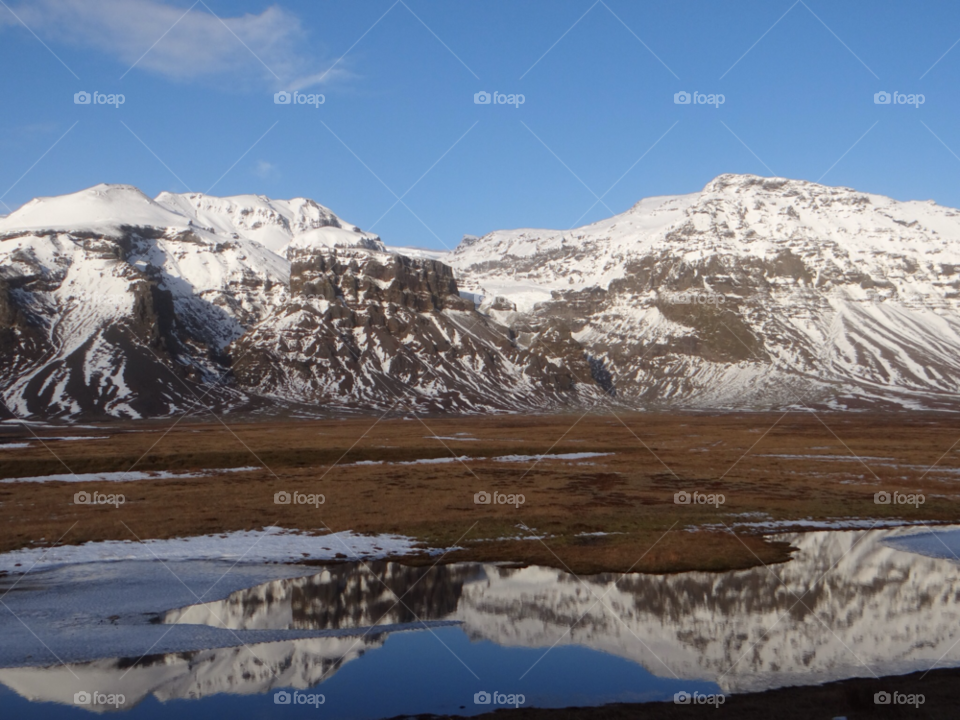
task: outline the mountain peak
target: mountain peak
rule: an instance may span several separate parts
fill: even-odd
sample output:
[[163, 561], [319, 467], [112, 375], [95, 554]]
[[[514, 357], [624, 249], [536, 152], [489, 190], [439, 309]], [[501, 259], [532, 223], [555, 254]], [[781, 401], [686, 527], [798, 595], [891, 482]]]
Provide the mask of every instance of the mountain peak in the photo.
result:
[[[299, 197], [288, 200], [275, 200], [263, 195], [253, 194], [219, 197], [198, 193], [161, 193], [156, 199], [158, 203], [190, 219], [196, 224], [228, 237], [245, 237], [256, 241], [280, 255], [292, 241], [303, 235], [310, 235], [313, 241], [325, 246], [362, 246], [380, 250], [382, 244], [376, 235], [364, 233], [356, 226], [342, 220], [333, 211], [311, 199]], [[310, 238], [304, 238], [303, 244], [310, 244]]]
[[122, 226], [184, 227], [189, 224], [185, 218], [163, 207], [132, 185], [102, 183], [71, 194], [33, 199], [0, 221], [0, 232], [5, 234], [21, 230], [44, 231], [92, 231], [114, 236]]
[[854, 189], [841, 186], [831, 186], [812, 181], [774, 176], [761, 176], [750, 174], [743, 174], [725, 173], [716, 177], [704, 186], [702, 193], [705, 194], [738, 192], [742, 190], [752, 190], [770, 193], [781, 193], [784, 189], [813, 191], [819, 193], [825, 192], [833, 194], [839, 193], [858, 193]]

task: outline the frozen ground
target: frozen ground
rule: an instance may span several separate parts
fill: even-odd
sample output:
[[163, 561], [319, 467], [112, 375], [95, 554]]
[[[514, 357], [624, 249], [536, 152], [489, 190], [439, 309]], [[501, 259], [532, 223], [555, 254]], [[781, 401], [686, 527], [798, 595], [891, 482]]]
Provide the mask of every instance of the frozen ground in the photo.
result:
[[287, 563], [308, 560], [332, 560], [339, 555], [354, 560], [407, 554], [417, 550], [416, 542], [408, 537], [393, 535], [364, 536], [346, 532], [317, 536], [292, 532], [276, 527], [269, 527], [261, 531], [241, 531], [226, 534], [143, 541], [107, 541], [47, 548], [33, 548], [0, 554], [0, 572], [21, 573], [59, 566], [116, 561], [148, 561], [227, 560], [239, 563]]
[[87, 473], [76, 474], [72, 473], [64, 473], [41, 476], [36, 476], [0, 479], [0, 483], [20, 483], [29, 482], [33, 483], [54, 482], [126, 482], [155, 479], [173, 479], [196, 478], [223, 473], [244, 472], [260, 470], [260, 467], [251, 466], [247, 467], [214, 469], [185, 473], [173, 473], [165, 471], [143, 471], [121, 472]]

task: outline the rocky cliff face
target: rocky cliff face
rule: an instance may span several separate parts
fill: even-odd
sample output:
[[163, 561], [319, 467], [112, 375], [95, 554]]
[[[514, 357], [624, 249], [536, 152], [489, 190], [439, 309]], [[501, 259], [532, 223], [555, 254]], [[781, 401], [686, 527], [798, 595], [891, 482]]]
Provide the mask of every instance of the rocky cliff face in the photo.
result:
[[960, 375], [960, 294], [960, 212], [930, 203], [908, 202], [800, 181], [724, 175], [692, 195], [647, 199], [620, 216], [570, 231], [530, 230], [500, 231], [461, 244], [447, 260], [457, 269], [463, 288], [484, 294], [484, 309], [510, 327], [564, 326], [608, 374], [610, 389], [621, 401], [649, 406], [749, 407], [816, 406], [952, 406]]
[[[311, 200], [271, 201], [259, 197], [225, 198], [161, 195], [155, 202], [130, 186], [98, 186], [69, 197], [37, 199], [0, 222], [0, 395], [11, 412], [19, 417], [154, 416], [180, 412], [203, 398], [203, 405], [254, 410], [286, 406], [317, 414], [346, 409], [385, 409], [395, 405], [432, 411], [528, 410], [579, 404], [598, 391], [592, 381], [579, 382], [561, 360], [519, 347], [512, 332], [476, 310], [472, 301], [461, 299], [452, 269], [440, 261], [389, 253], [378, 238], [344, 222]], [[578, 343], [568, 336], [559, 343], [570, 357], [583, 355]]]
[[[396, 405], [434, 411], [534, 408], [580, 401], [576, 379], [564, 366], [518, 347], [509, 330], [476, 311], [473, 302], [460, 297], [452, 269], [438, 261], [358, 249], [332, 251], [327, 248], [288, 248], [291, 265], [290, 296], [229, 348], [238, 386], [260, 395], [327, 405], [387, 408]], [[571, 353], [583, 351], [570, 339]]]
[[439, 412], [524, 411], [587, 406], [606, 396], [625, 406], [653, 408], [913, 407], [955, 408], [960, 370], [960, 212], [931, 203], [908, 202], [800, 181], [725, 174], [692, 195], [646, 199], [617, 217], [569, 231], [521, 229], [468, 238], [452, 253], [387, 248], [378, 237], [360, 230], [311, 200], [162, 194], [154, 201], [130, 186], [101, 185], [69, 196], [36, 199], [0, 221], [0, 393], [8, 410], [20, 416], [161, 415], [178, 412], [202, 394], [217, 407], [256, 410], [286, 406], [313, 413], [406, 407]]

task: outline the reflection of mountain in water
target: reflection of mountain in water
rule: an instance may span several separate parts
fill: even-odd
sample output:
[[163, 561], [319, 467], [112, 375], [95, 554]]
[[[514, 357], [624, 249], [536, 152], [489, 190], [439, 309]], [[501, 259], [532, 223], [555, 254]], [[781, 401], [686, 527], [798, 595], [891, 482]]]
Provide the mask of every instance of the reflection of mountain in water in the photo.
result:
[[[388, 633], [423, 628], [420, 622], [455, 615], [464, 582], [484, 575], [481, 565], [438, 566], [432, 569], [407, 567], [394, 563], [372, 562], [334, 566], [312, 576], [272, 581], [233, 593], [224, 600], [169, 611], [159, 619], [163, 624], [208, 625], [239, 631], [235, 638], [248, 644], [244, 646], [157, 655], [141, 658], [109, 659], [51, 667], [0, 669], [0, 681], [26, 698], [71, 704], [75, 691], [95, 689], [100, 692], [125, 694], [127, 709], [151, 694], [161, 701], [182, 698], [200, 698], [219, 693], [248, 694], [268, 693], [275, 688], [308, 689], [333, 675], [341, 666], [382, 645]], [[249, 631], [284, 631], [329, 631], [327, 636], [258, 643], [250, 639]]]
[[489, 582], [467, 585], [457, 615], [471, 635], [505, 645], [548, 647], [557, 644], [579, 644], [634, 660], [658, 675], [711, 679], [730, 691], [751, 691], [792, 684], [811, 684], [844, 677], [898, 674], [931, 667], [946, 652], [944, 663], [960, 661], [960, 645], [951, 647], [960, 637], [960, 572], [955, 564], [895, 550], [880, 543], [881, 539], [903, 532], [882, 530], [862, 532], [819, 532], [782, 536], [800, 549], [791, 562], [778, 566], [726, 573], [686, 573], [670, 576], [595, 576], [582, 583], [564, 573], [542, 568], [512, 570], [491, 568]]
[[227, 628], [238, 633], [321, 632], [328, 636], [159, 656], [129, 668], [131, 661], [103, 660], [70, 666], [79, 682], [64, 667], [0, 670], [0, 680], [26, 697], [70, 702], [74, 691], [90, 687], [127, 694], [129, 704], [152, 693], [161, 699], [201, 697], [222, 692], [241, 694], [262, 693], [278, 687], [309, 688], [326, 679], [343, 664], [382, 644], [386, 633], [419, 627], [418, 621], [459, 621], [470, 638], [491, 640], [499, 645], [548, 648], [558, 644], [578, 644], [633, 660], [658, 676], [713, 680], [729, 691], [749, 691], [856, 676], [898, 674], [931, 667], [944, 654], [943, 664], [960, 663], [960, 596], [960, 570], [951, 562], [895, 550], [880, 542], [905, 530], [815, 532], [782, 536], [799, 549], [792, 561], [780, 566], [725, 573], [686, 573], [669, 576], [608, 574], [579, 579], [557, 570], [535, 567], [519, 569], [473, 564], [415, 568], [389, 563], [332, 566], [313, 576], [273, 581], [234, 593], [223, 600], [166, 612], [161, 622]]
[[475, 565], [452, 565], [418, 568], [380, 561], [363, 564], [345, 564], [331, 567], [314, 576], [274, 581], [234, 593], [223, 600], [166, 612], [163, 623], [201, 624], [240, 630], [271, 629], [296, 629], [325, 630], [363, 627], [372, 625], [410, 623], [447, 617], [456, 612], [464, 583], [483, 576], [483, 567]]
[[309, 688], [329, 677], [345, 663], [361, 656], [365, 651], [382, 645], [385, 635], [358, 635], [352, 636], [314, 638], [146, 657], [131, 668], [136, 659], [122, 660], [100, 660], [87, 663], [47, 668], [21, 668], [0, 670], [0, 681], [28, 699], [72, 704], [74, 692], [95, 689], [100, 692], [125, 694], [126, 702], [120, 709], [128, 709], [151, 694], [161, 701], [176, 699], [196, 699], [219, 693], [251, 695], [270, 692], [275, 688]]

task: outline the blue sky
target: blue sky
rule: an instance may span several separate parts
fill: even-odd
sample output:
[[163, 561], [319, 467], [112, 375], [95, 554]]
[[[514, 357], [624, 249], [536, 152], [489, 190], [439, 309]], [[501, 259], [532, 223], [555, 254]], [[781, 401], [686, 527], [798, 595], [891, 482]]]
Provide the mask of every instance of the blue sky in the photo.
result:
[[[514, 227], [572, 227], [622, 212], [642, 197], [696, 191], [718, 174], [729, 172], [787, 176], [960, 207], [960, 14], [960, 4], [951, 2], [699, 1], [629, 2], [625, 0], [388, 0], [342, 1], [174, 0], [4, 0], [0, 7], [0, 90], [4, 99], [0, 128], [0, 196], [11, 209], [36, 196], [69, 193], [100, 182], [135, 184], [151, 196], [165, 190], [312, 198], [393, 245], [454, 246], [463, 235]], [[274, 104], [274, 92], [286, 89], [325, 96], [320, 106]], [[74, 104], [75, 92], [123, 93], [121, 106]], [[875, 104], [874, 94], [883, 91], [925, 96], [922, 106]], [[524, 95], [522, 106], [474, 103], [479, 91]], [[720, 106], [674, 103], [679, 91], [724, 95]]]

